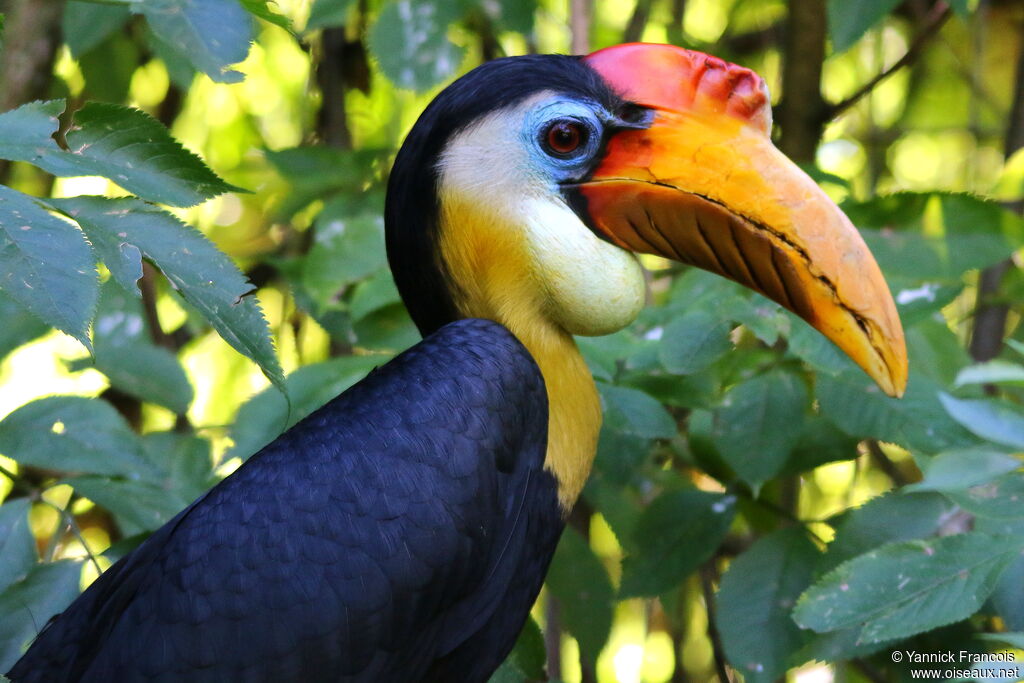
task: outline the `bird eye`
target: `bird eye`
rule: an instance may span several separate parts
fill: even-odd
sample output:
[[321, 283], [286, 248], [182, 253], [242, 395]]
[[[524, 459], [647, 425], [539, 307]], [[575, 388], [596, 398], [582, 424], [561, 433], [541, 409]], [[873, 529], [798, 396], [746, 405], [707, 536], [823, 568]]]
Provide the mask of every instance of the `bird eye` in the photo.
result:
[[587, 139], [587, 129], [580, 122], [572, 120], [558, 120], [549, 125], [543, 137], [545, 147], [547, 152], [555, 156], [564, 157], [571, 154], [584, 145]]

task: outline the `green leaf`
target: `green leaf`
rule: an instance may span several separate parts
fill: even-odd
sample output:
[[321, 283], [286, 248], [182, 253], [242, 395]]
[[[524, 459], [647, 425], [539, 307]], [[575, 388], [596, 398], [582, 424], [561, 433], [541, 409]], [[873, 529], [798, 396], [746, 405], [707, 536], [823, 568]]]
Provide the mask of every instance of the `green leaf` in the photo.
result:
[[977, 6], [977, 0], [951, 0], [950, 5], [958, 15], [967, 19]]
[[829, 571], [846, 561], [887, 543], [919, 539], [934, 535], [942, 521], [954, 511], [955, 507], [943, 496], [933, 493], [890, 493], [872, 499], [862, 506], [845, 512], [832, 523], [835, 528], [835, 538], [829, 545], [819, 564], [819, 572]]
[[704, 369], [732, 348], [729, 336], [732, 326], [730, 321], [701, 309], [696, 309], [671, 321], [664, 329], [660, 342], [658, 354], [662, 365], [670, 372], [677, 374], [689, 374]]
[[[848, 511], [830, 521], [836, 530], [835, 538], [819, 561], [815, 571], [819, 576], [845, 562], [887, 543], [925, 538], [937, 534], [943, 522], [951, 518], [958, 508], [943, 496], [933, 493], [918, 493], [908, 494], [900, 492], [886, 494], [872, 499], [862, 506]], [[826, 661], [864, 657], [892, 646], [892, 639], [869, 644], [860, 639], [860, 624], [830, 632], [813, 636], [798, 657], [798, 661], [819, 660]]]
[[546, 578], [547, 585], [552, 594], [559, 599], [565, 628], [578, 640], [582, 659], [593, 666], [608, 638], [612, 626], [614, 591], [606, 570], [583, 537], [574, 529], [570, 527], [564, 531]]
[[107, 376], [112, 386], [140, 400], [163, 406], [178, 415], [185, 415], [193, 397], [193, 391], [186, 374], [176, 356], [166, 349], [152, 345], [137, 344], [129, 346], [97, 348], [94, 362], [84, 359], [70, 365], [70, 371], [78, 371], [92, 366]]
[[486, 2], [481, 4], [482, 9], [487, 12], [500, 29], [526, 34], [531, 33], [534, 27], [534, 15], [538, 7], [538, 0], [498, 0], [497, 3]]
[[[860, 203], [845, 202], [844, 208], [859, 227], [886, 228], [880, 231], [869, 230], [862, 232], [865, 240], [888, 277], [905, 285], [920, 284], [925, 280], [957, 281], [965, 270], [986, 266], [1005, 257], [1021, 244], [1021, 219], [993, 202], [963, 193], [899, 193]], [[926, 208], [931, 209], [927, 227], [923, 218]]]
[[290, 32], [292, 31], [291, 21], [286, 17], [274, 10], [271, 5], [276, 5], [276, 0], [240, 0], [243, 8], [253, 15]]
[[682, 490], [662, 494], [644, 510], [631, 535], [636, 549], [623, 561], [623, 571], [619, 597], [654, 596], [677, 587], [686, 577], [712, 555], [729, 529], [735, 513], [735, 496], [692, 490]]
[[823, 632], [861, 625], [860, 641], [871, 642], [906, 637], [963, 619], [977, 611], [993, 590], [1000, 573], [1021, 549], [1007, 537], [970, 533], [921, 541], [902, 542], [889, 544], [839, 566], [802, 595], [793, 616], [800, 626]]
[[779, 305], [756, 293], [752, 293], [751, 299], [746, 300], [746, 305], [737, 306], [729, 311], [732, 317], [747, 327], [760, 340], [767, 346], [771, 346], [776, 343], [780, 335], [788, 334], [791, 327], [790, 319], [791, 315]]
[[96, 305], [99, 283], [92, 253], [84, 235], [73, 225], [48, 213], [36, 199], [0, 185], [0, 288], [12, 299], [46, 323], [74, 337], [88, 349], [92, 348], [88, 333], [88, 325]]
[[15, 410], [0, 422], [0, 452], [21, 463], [54, 470], [119, 475], [135, 479], [154, 476], [155, 470], [141, 455], [141, 444], [119, 413], [108, 402], [76, 396], [54, 396], [35, 400]]
[[601, 513], [620, 544], [628, 553], [637, 552], [636, 540], [632, 534], [643, 510], [640, 503], [630, 489], [624, 486], [625, 482], [617, 480], [599, 471], [593, 473], [586, 483], [583, 496], [592, 506]]
[[716, 623], [724, 650], [731, 664], [751, 683], [775, 681], [786, 672], [788, 659], [803, 645], [806, 638], [791, 619], [790, 613], [799, 596], [811, 582], [812, 570], [819, 553], [802, 527], [789, 527], [761, 538], [748, 550], [733, 561], [722, 578], [716, 601]]
[[394, 304], [402, 302], [390, 270], [383, 268], [376, 273], [356, 285], [349, 305], [349, 309], [353, 322], [358, 322], [373, 312]]
[[788, 340], [788, 351], [806, 362], [813, 368], [819, 371], [833, 375], [844, 371], [855, 370], [853, 362], [830, 340], [803, 320], [786, 311], [791, 320], [791, 325]]
[[969, 366], [960, 370], [956, 377], [955, 388], [969, 385], [1006, 383], [1019, 385], [1024, 383], [1024, 365], [998, 359]]
[[721, 455], [741, 478], [755, 488], [779, 472], [800, 437], [805, 413], [809, 403], [807, 390], [802, 380], [794, 374], [780, 370], [773, 370], [736, 385], [726, 394], [722, 407], [714, 412], [714, 441]]
[[965, 491], [947, 491], [946, 496], [969, 512], [980, 517], [996, 519], [1017, 519], [1024, 518], [1024, 508], [1021, 503], [1024, 499], [1024, 473], [1014, 472], [1002, 476], [985, 484], [969, 488]]
[[1024, 649], [1024, 632], [1004, 632], [1002, 633], [987, 633], [977, 634], [976, 638], [983, 640], [1003, 643], [1017, 649]]
[[947, 386], [954, 381], [956, 369], [964, 366], [970, 363], [970, 358], [963, 344], [940, 315], [938, 319], [932, 318], [920, 321], [912, 328], [906, 331], [907, 352], [910, 359], [910, 372], [920, 376], [926, 376], [942, 386]]
[[277, 213], [289, 217], [315, 200], [336, 195], [325, 207], [322, 213], [350, 217], [361, 214], [380, 215], [383, 211], [383, 194], [376, 191], [366, 192], [365, 187], [376, 179], [381, 166], [388, 162], [391, 152], [380, 149], [344, 150], [322, 147], [299, 147], [265, 152], [266, 158], [291, 185], [291, 192], [282, 201]]
[[66, 135], [68, 150], [62, 150], [51, 137], [58, 127], [57, 118], [64, 106], [62, 100], [30, 103], [0, 116], [0, 158], [31, 163], [57, 176], [66, 177], [100, 175], [147, 200], [182, 207], [193, 206], [221, 193], [240, 190], [221, 180], [194, 154], [184, 148], [161, 123], [143, 111], [115, 104], [91, 102], [75, 113], [72, 127]]
[[963, 282], [958, 282], [951, 285], [943, 285], [926, 282], [916, 287], [907, 287], [893, 292], [897, 307], [898, 314], [905, 329], [912, 328], [925, 319], [932, 318], [943, 308], [956, 299], [963, 290]]
[[605, 425], [601, 429], [594, 466], [598, 470], [614, 481], [628, 482], [640, 472], [641, 465], [651, 452], [651, 443], [649, 439], [625, 433], [609, 428]]
[[258, 364], [266, 377], [279, 389], [284, 390], [284, 375], [274, 350], [268, 327], [258, 303], [251, 294], [252, 286], [231, 260], [203, 235], [168, 213], [135, 199], [112, 199], [82, 196], [68, 199], [51, 200], [54, 205], [77, 220], [93, 241], [110, 245], [117, 244], [122, 254], [128, 244], [156, 265], [185, 300], [200, 312], [232, 347]]
[[65, 7], [62, 18], [62, 29], [64, 40], [75, 59], [79, 59], [101, 43], [112, 34], [124, 26], [132, 13], [128, 5], [110, 5], [74, 0], [69, 0]]
[[598, 383], [604, 415], [604, 424], [610, 429], [621, 433], [647, 438], [671, 438], [677, 433], [676, 423], [659, 402], [639, 390], [602, 383]]
[[0, 621], [0, 670], [8, 671], [21, 656], [27, 646], [52, 616], [62, 611], [78, 596], [82, 562], [63, 560], [56, 562], [37, 565], [24, 579], [11, 585], [0, 594], [0, 614], [5, 615]]
[[620, 362], [638, 349], [643, 343], [628, 328], [606, 336], [592, 337], [576, 337], [576, 343], [589, 367], [596, 378], [609, 382], [613, 381], [619, 370]]
[[1024, 229], [1020, 217], [996, 202], [965, 193], [941, 193], [937, 194], [949, 262], [955, 274], [971, 269], [989, 265], [1010, 255], [1024, 241]]
[[666, 406], [691, 409], [714, 405], [719, 401], [721, 390], [720, 374], [713, 367], [691, 375], [671, 375], [656, 369], [648, 371], [630, 371], [623, 373], [620, 379], [621, 384], [641, 390]]
[[0, 593], [14, 582], [24, 579], [37, 562], [37, 556], [35, 540], [28, 524], [28, 514], [30, 507], [30, 501], [27, 497], [8, 501], [0, 506]]
[[369, 48], [384, 74], [399, 87], [414, 90], [425, 90], [439, 83], [453, 74], [461, 64], [465, 50], [447, 39], [448, 25], [458, 18], [458, 3], [435, 0], [393, 0], [384, 6], [369, 33]]
[[1002, 573], [990, 598], [991, 603], [996, 612], [1003, 620], [1007, 628], [1018, 629], [1024, 629], [1024, 590], [1020, 587], [1024, 586], [1024, 555], [1018, 555]]
[[0, 290], [0, 320], [4, 320], [4, 324], [0, 326], [0, 361], [12, 351], [24, 344], [35, 339], [49, 331], [50, 327]]
[[909, 491], [959, 491], [987, 483], [1000, 476], [1021, 468], [1021, 462], [1017, 458], [1002, 452], [980, 448], [944, 452], [928, 460], [923, 470], [924, 480], [905, 488]]
[[327, 307], [335, 300], [346, 286], [384, 268], [386, 264], [383, 221], [380, 214], [347, 216], [344, 208], [335, 202], [323, 211], [316, 221], [314, 243], [302, 264], [302, 285], [321, 307]]
[[187, 55], [184, 55], [164, 41], [147, 25], [144, 32], [146, 44], [154, 55], [160, 59], [166, 67], [171, 82], [185, 92], [191, 88], [197, 73]]
[[800, 473], [827, 463], [858, 458], [860, 454], [857, 449], [859, 441], [841, 431], [829, 420], [816, 415], [809, 415], [804, 418], [803, 427], [789, 457], [785, 463], [782, 473]]
[[861, 438], [870, 437], [899, 444], [921, 452], [930, 453], [978, 445], [978, 440], [951, 418], [941, 404], [938, 397], [940, 386], [933, 380], [911, 372], [907, 391], [902, 399], [887, 398], [861, 371], [857, 370], [833, 376], [818, 375], [816, 390], [822, 414], [850, 435]]
[[403, 304], [395, 304], [377, 310], [361, 319], [352, 326], [356, 345], [366, 349], [392, 354], [402, 351], [420, 341], [421, 337]]
[[391, 356], [376, 355], [347, 356], [305, 366], [290, 374], [285, 382], [291, 405], [291, 409], [280, 394], [265, 390], [254, 396], [241, 406], [231, 431], [233, 446], [225, 456], [247, 458], [272, 441], [287, 429], [359, 381], [375, 368], [386, 363]]
[[951, 417], [971, 432], [982, 438], [1017, 449], [1024, 449], [1024, 415], [1012, 408], [1008, 403], [990, 399], [957, 399], [943, 392], [938, 395], [944, 407]]
[[314, 0], [305, 29], [307, 31], [312, 31], [318, 29], [344, 26], [347, 22], [349, 11], [353, 4], [354, 0]]
[[237, 0], [146, 0], [132, 5], [146, 17], [154, 33], [177, 53], [188, 60], [196, 69], [205, 73], [214, 81], [229, 83], [240, 82], [244, 77], [241, 73], [228, 69], [229, 66], [243, 61], [247, 56], [253, 37], [252, 20]]
[[87, 359], [77, 367], [92, 365], [108, 377], [113, 386], [141, 400], [161, 405], [182, 416], [187, 411], [193, 397], [191, 384], [176, 356], [165, 348], [157, 347], [151, 341], [141, 302], [127, 294], [110, 280], [101, 288], [101, 299], [93, 327], [95, 349], [94, 364]]
[[899, 4], [899, 0], [828, 0], [827, 5], [828, 24], [834, 53], [844, 52], [860, 39], [862, 35], [880, 21]]
[[166, 432], [151, 432], [142, 436], [144, 453], [148, 460], [161, 470], [162, 474], [160, 485], [167, 490], [173, 492], [183, 504], [190, 503], [220, 480], [213, 470], [209, 442], [191, 433], [174, 431]]
[[140, 63], [140, 52], [133, 39], [122, 31], [111, 35], [99, 45], [80, 58], [78, 63], [85, 80], [85, 85], [81, 97], [101, 101], [119, 104], [128, 99], [132, 79]]
[[855, 658], [866, 657], [881, 651], [892, 648], [898, 640], [885, 640], [878, 642], [865, 642], [860, 640], [860, 626], [851, 627], [825, 633], [812, 634], [806, 646], [794, 657], [794, 662], [805, 662], [813, 660], [822, 661], [843, 661]]
[[62, 481], [73, 487], [78, 494], [94, 502], [112, 513], [122, 533], [126, 536], [132, 536], [143, 532], [155, 530], [167, 522], [191, 502], [180, 498], [162, 487], [145, 482], [94, 476], [85, 476], [66, 479]]

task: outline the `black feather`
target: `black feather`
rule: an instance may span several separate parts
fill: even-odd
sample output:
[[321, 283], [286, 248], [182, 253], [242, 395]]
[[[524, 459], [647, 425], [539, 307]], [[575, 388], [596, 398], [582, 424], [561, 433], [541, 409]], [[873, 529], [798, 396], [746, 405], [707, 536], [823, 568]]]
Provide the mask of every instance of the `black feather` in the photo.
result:
[[541, 584], [562, 527], [555, 480], [543, 468], [546, 446], [547, 401], [542, 376], [525, 348], [503, 327], [488, 321], [464, 320], [446, 326], [286, 432], [107, 571], [45, 629], [8, 675], [15, 683], [79, 681], [485, 681], [510, 650]]

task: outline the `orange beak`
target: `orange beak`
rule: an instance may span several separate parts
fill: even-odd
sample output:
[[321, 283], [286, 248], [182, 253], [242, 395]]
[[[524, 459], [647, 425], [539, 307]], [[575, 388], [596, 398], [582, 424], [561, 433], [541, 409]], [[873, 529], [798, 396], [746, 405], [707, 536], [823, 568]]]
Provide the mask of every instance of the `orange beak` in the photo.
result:
[[663, 256], [720, 274], [762, 294], [799, 315], [836, 344], [871, 376], [888, 395], [901, 396], [907, 383], [907, 360], [903, 332], [890, 291], [874, 258], [847, 217], [810, 178], [770, 143], [771, 116], [765, 83], [753, 72], [710, 56], [667, 45], [628, 44], [597, 51], [583, 59], [628, 100], [653, 112], [649, 127], [617, 131], [608, 141], [607, 153], [590, 178], [573, 188], [593, 227], [611, 242], [633, 251]]

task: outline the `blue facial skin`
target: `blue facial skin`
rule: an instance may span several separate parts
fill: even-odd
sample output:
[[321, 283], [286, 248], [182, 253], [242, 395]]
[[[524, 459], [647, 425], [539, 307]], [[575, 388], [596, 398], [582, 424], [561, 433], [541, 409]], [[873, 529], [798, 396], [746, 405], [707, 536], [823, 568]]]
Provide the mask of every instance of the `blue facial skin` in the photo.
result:
[[[524, 148], [528, 150], [535, 169], [547, 176], [555, 186], [578, 181], [587, 174], [601, 148], [606, 128], [606, 121], [613, 122], [616, 118], [596, 103], [564, 99], [553, 99], [529, 112], [525, 118], [522, 133]], [[547, 134], [553, 125], [562, 121], [579, 125], [584, 137], [579, 147], [567, 154], [560, 154], [549, 148], [546, 142]]]
[[[588, 100], [574, 100], [563, 97], [555, 97], [536, 107], [526, 115], [521, 133], [525, 149], [529, 150], [534, 169], [548, 177], [555, 186], [571, 185], [585, 179], [601, 156], [608, 136], [620, 130], [649, 128], [654, 118], [654, 112], [644, 107], [628, 104], [621, 116], [609, 111], [596, 102]], [[547, 143], [547, 134], [553, 125], [560, 122], [578, 124], [583, 135], [583, 140], [579, 147], [566, 155], [551, 149]]]

